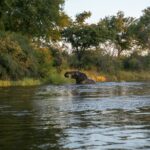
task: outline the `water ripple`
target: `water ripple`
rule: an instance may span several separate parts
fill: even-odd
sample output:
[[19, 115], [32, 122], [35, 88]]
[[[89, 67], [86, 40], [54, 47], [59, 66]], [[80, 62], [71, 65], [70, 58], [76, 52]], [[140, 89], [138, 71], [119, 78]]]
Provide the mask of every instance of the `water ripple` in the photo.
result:
[[15, 150], [19, 148], [30, 150], [91, 150], [115, 150], [119, 149], [124, 150], [138, 149], [149, 150], [150, 148], [150, 86], [149, 82], [110, 82], [106, 83], [99, 83], [92, 85], [63, 85], [57, 86], [51, 85], [32, 88], [20, 88], [22, 87], [0, 89], [0, 143], [1, 149], [6, 150], [10, 149]]

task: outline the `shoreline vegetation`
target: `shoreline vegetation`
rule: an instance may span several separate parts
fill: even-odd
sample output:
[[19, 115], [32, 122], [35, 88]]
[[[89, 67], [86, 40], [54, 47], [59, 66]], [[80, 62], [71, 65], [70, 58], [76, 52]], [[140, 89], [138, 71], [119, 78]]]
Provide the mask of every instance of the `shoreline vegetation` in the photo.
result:
[[18, 2], [18, 0], [9, 1], [7, 0], [3, 0], [0, 4], [0, 82], [0, 87], [19, 86], [31, 86], [47, 84], [54, 84], [56, 85], [74, 83], [76, 82], [63, 76], [66, 71], [78, 70], [85, 73], [90, 78], [97, 82], [122, 81], [150, 81], [150, 32], [149, 28], [150, 20], [150, 6], [143, 10], [143, 14], [138, 18], [128, 17], [122, 11], [118, 11], [116, 14], [102, 18], [96, 23], [87, 23], [85, 20], [92, 16], [91, 12], [84, 11], [76, 15], [74, 19], [67, 15], [61, 6], [64, 6], [66, 0], [58, 0], [56, 1], [52, 0], [40, 1], [37, 3], [33, 3], [32, 1], [28, 1], [28, 5], [26, 5], [26, 1]]
[[[120, 71], [115, 74], [103, 74], [105, 73], [100, 74], [94, 71], [82, 71], [88, 75], [88, 77], [96, 81], [97, 82], [132, 82], [137, 81], [135, 82], [146, 81], [150, 81], [150, 72], [141, 71], [141, 72], [122, 71]], [[24, 87], [33, 86], [47, 85], [50, 84], [57, 85], [70, 84], [74, 84], [75, 82], [75, 81], [71, 79], [65, 79], [67, 78], [63, 77], [63, 74], [54, 74], [55, 77], [50, 80], [52, 81], [45, 81], [45, 80], [29, 78], [25, 78], [21, 80], [16, 81], [10, 80], [0, 80], [0, 88], [5, 87], [11, 87], [20, 86]]]

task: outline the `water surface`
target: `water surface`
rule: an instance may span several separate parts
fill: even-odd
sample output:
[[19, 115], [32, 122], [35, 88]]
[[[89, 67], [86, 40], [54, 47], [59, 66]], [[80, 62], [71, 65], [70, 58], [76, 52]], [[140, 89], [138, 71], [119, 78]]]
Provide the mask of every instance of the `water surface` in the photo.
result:
[[137, 149], [150, 150], [150, 82], [107, 82], [105, 83], [98, 83], [94, 85], [69, 85], [55, 86], [51, 85], [38, 87], [28, 87], [24, 88], [22, 87], [0, 88], [0, 149], [3, 150], [121, 150], [133, 150]]

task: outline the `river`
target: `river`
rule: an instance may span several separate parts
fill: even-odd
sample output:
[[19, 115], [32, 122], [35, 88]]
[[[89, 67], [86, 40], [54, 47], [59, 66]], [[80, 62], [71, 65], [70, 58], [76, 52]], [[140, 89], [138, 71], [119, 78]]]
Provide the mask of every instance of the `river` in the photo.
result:
[[150, 82], [105, 82], [103, 83], [98, 83], [94, 85], [62, 85], [58, 86], [52, 85], [48, 85], [37, 87], [20, 87], [0, 88], [0, 150], [136, 150], [150, 150]]

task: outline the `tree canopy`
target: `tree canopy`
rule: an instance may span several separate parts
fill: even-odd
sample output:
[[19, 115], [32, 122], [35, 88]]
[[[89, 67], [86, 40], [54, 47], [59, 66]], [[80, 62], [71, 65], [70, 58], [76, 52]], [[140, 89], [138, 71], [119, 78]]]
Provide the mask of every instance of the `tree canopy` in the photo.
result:
[[11, 31], [16, 32], [20, 32], [27, 35], [32, 36], [39, 37], [48, 38], [51, 36], [52, 32], [60, 22], [60, 20], [62, 16], [61, 9], [64, 2], [64, 0], [16, 0], [1, 0], [0, 3], [0, 21], [1, 27], [0, 25], [0, 30]]
[[138, 20], [136, 25], [135, 23], [134, 30], [135, 38], [139, 41], [139, 45], [140, 43], [144, 48], [148, 48], [150, 51], [150, 7], [147, 8], [143, 10], [143, 14]]
[[103, 29], [107, 31], [108, 35], [107, 37], [109, 41], [110, 39], [111, 43], [114, 43], [115, 47], [116, 48], [118, 52], [117, 53], [118, 56], [120, 56], [123, 51], [126, 50], [130, 49], [131, 43], [132, 45], [132, 40], [129, 33], [129, 28], [132, 24], [133, 22], [134, 24], [134, 18], [130, 17], [125, 17], [123, 12], [121, 11], [119, 11], [116, 16], [112, 16], [106, 17], [99, 22], [99, 26], [100, 24], [101, 28], [105, 28]]
[[67, 28], [63, 30], [62, 35], [65, 40], [66, 41], [70, 43], [71, 43], [73, 50], [75, 53], [79, 62], [80, 62], [86, 50], [90, 48], [97, 47], [101, 41], [105, 40], [105, 35], [101, 34], [102, 32], [101, 28], [95, 24], [86, 24], [84, 20], [91, 16], [91, 13], [89, 12], [84, 12], [82, 13], [77, 15], [76, 17], [76, 21], [72, 23], [72, 25]]

